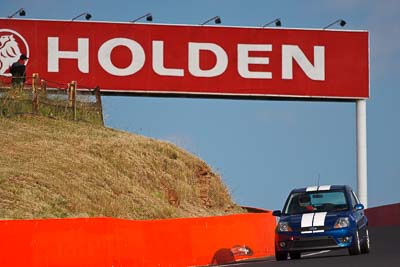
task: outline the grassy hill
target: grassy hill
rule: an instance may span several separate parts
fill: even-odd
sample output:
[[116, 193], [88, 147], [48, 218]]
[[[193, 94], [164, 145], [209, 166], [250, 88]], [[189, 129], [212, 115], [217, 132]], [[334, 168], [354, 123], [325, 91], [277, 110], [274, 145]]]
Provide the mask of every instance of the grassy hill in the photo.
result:
[[218, 176], [200, 159], [169, 143], [86, 123], [28, 115], [23, 115], [11, 118], [0, 117], [0, 219], [62, 218], [69, 217], [97, 217], [102, 216], [135, 219], [150, 219], [218, 215], [241, 212], [240, 208], [233, 203], [226, 187]]

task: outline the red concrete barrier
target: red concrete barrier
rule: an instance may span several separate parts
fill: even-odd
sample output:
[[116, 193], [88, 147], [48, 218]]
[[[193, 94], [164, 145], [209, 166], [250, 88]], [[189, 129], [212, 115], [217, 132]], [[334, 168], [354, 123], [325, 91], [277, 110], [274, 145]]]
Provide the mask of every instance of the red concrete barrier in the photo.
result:
[[366, 209], [365, 213], [367, 214], [369, 226], [400, 226], [400, 203], [395, 203], [397, 204], [392, 204], [378, 207], [370, 208]]
[[0, 266], [49, 267], [83, 266], [88, 267], [106, 267], [169, 266], [189, 266], [227, 263], [246, 258], [255, 258], [273, 255], [275, 218], [269, 213], [246, 214], [201, 218], [154, 220], [127, 220], [107, 218], [75, 219], [19, 220], [0, 221]]

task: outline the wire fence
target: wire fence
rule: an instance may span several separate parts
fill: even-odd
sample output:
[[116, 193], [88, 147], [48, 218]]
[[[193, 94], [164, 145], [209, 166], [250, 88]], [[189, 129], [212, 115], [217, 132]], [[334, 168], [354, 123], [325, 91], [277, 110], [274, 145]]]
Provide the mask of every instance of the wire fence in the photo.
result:
[[30, 77], [11, 77], [3, 75], [0, 78], [0, 116], [6, 117], [10, 117], [27, 113], [62, 119], [86, 121], [92, 123], [104, 125], [101, 99], [100, 88], [89, 88], [82, 86], [78, 89], [77, 82], [73, 81], [66, 83], [38, 78], [39, 74], [35, 73]]

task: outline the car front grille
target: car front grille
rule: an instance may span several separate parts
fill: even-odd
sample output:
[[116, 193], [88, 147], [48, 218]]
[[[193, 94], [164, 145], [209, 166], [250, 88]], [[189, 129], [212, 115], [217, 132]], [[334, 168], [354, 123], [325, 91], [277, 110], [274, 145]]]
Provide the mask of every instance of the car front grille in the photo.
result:
[[335, 240], [331, 237], [326, 237], [328, 238], [305, 238], [297, 240], [294, 241], [293, 244], [292, 248], [296, 249], [305, 248], [316, 248], [321, 247], [321, 248], [325, 247], [329, 247], [336, 246], [337, 244]]

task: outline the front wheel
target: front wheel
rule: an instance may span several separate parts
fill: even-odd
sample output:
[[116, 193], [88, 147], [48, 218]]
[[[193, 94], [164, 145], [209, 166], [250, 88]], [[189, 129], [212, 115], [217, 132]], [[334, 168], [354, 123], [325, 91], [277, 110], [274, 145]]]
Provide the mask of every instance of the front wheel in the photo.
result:
[[287, 260], [288, 257], [288, 253], [286, 252], [281, 252], [276, 249], [276, 246], [275, 249], [275, 257], [277, 261], [282, 261]]
[[354, 238], [353, 243], [351, 246], [348, 250], [350, 255], [359, 255], [361, 252], [361, 247], [359, 233], [357, 228]]
[[299, 252], [292, 252], [288, 255], [290, 255], [290, 258], [294, 260], [295, 259], [300, 259], [301, 257], [301, 253]]
[[368, 228], [366, 227], [364, 236], [363, 241], [361, 245], [361, 253], [369, 253], [370, 251], [370, 241]]

